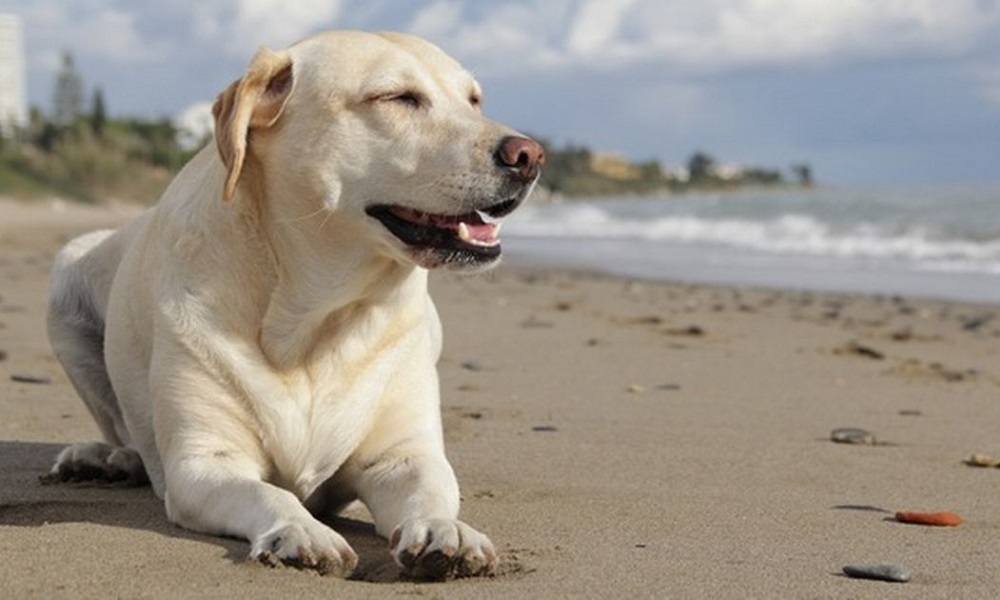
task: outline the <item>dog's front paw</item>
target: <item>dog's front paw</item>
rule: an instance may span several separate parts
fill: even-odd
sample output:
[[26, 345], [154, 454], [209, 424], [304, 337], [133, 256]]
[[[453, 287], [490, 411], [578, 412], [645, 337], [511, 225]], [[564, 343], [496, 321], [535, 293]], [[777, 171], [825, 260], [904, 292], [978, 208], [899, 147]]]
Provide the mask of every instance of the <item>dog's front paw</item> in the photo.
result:
[[76, 443], [66, 447], [59, 453], [52, 468], [49, 473], [40, 477], [41, 483], [48, 484], [62, 482], [139, 486], [150, 483], [139, 454], [130, 448], [118, 447], [101, 442]]
[[261, 536], [254, 541], [251, 548], [251, 558], [269, 566], [275, 567], [282, 564], [301, 569], [314, 570], [320, 574], [344, 578], [348, 577], [357, 565], [358, 557], [344, 538], [329, 528], [317, 522], [316, 524], [304, 524], [293, 523], [276, 528]]
[[491, 575], [495, 573], [498, 561], [493, 545], [487, 537], [461, 521], [442, 519], [407, 520], [394, 530], [390, 538], [392, 556], [402, 569], [405, 577], [427, 581], [438, 581], [452, 578]]

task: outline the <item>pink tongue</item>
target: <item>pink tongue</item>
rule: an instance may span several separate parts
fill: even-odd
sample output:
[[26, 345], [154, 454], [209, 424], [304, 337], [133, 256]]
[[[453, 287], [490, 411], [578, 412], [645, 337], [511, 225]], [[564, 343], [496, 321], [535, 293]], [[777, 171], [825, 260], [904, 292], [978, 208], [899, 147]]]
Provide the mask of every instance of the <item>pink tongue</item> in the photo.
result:
[[496, 225], [483, 223], [481, 224], [465, 223], [471, 238], [483, 242], [491, 242], [495, 241], [497, 237], [496, 232]]

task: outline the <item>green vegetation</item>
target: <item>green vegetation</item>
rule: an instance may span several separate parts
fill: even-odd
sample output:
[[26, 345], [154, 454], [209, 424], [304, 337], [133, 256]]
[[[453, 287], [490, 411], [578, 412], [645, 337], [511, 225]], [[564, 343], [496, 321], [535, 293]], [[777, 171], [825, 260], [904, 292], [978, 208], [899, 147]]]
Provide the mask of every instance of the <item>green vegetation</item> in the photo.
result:
[[83, 85], [73, 66], [72, 58], [67, 54], [56, 81], [53, 116], [49, 116], [33, 107], [27, 126], [16, 131], [12, 138], [0, 139], [0, 194], [24, 197], [55, 196], [87, 202], [117, 199], [152, 203], [157, 199], [176, 172], [194, 153], [178, 146], [176, 128], [168, 119], [154, 120], [107, 117], [103, 91], [95, 89], [90, 110], [83, 110]]
[[666, 171], [658, 161], [634, 163], [620, 156], [594, 152], [584, 146], [568, 145], [559, 149], [549, 142], [541, 140], [546, 149], [547, 159], [539, 185], [553, 192], [567, 197], [605, 195], [634, 195], [661, 192], [683, 192], [734, 189], [751, 186], [778, 186], [795, 185], [807, 187], [814, 185], [811, 167], [805, 164], [791, 165], [789, 180], [779, 170], [718, 164], [712, 156], [701, 152], [694, 153], [684, 166], [672, 171]]
[[0, 194], [20, 196], [57, 196], [88, 202], [110, 199], [154, 202], [176, 172], [192, 154], [182, 150], [175, 142], [176, 130], [168, 120], [150, 121], [135, 119], [109, 119], [101, 121], [90, 116], [77, 116], [68, 124], [60, 125], [33, 109], [29, 126], [18, 134], [18, 138], [6, 141], [0, 148]]

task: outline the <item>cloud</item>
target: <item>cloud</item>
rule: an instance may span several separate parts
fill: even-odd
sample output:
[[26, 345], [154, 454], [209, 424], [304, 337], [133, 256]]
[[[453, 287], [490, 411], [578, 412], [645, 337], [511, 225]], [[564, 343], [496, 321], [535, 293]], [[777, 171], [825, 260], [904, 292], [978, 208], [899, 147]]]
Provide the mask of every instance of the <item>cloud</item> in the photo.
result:
[[55, 71], [61, 63], [61, 54], [65, 49], [77, 55], [102, 59], [118, 64], [153, 63], [161, 59], [164, 47], [154, 41], [145, 39], [137, 27], [137, 15], [129, 11], [106, 6], [97, 7], [68, 5], [50, 0], [30, 4], [12, 12], [21, 16], [27, 30], [26, 40], [29, 60], [33, 67], [48, 71]]
[[773, 66], [849, 64], [857, 62], [918, 55], [949, 57], [971, 51], [1000, 25], [1000, 2], [989, 0], [679, 0], [530, 0], [487, 3], [465, 0], [437, 0], [406, 5], [368, 0], [163, 0], [154, 4], [115, 0], [102, 3], [79, 3], [62, 0], [0, 0], [0, 9], [23, 15], [30, 28], [29, 42], [40, 48], [39, 37], [45, 38], [48, 50], [33, 53], [34, 64], [54, 69], [58, 63], [57, 45], [68, 46], [75, 52], [124, 64], [163, 62], [194, 47], [230, 59], [247, 60], [261, 43], [281, 48], [318, 29], [339, 26], [384, 27], [387, 22], [432, 39], [481, 73], [505, 74], [557, 68], [610, 70], [642, 65], [680, 73], [718, 72]]
[[1000, 3], [990, 0], [836, 0], [703, 0], [696, 2], [665, 2], [661, 0], [581, 0], [576, 2], [527, 0], [489, 4], [489, 8], [472, 15], [471, 2], [435, 2], [410, 23], [412, 30], [432, 37], [481, 69], [498, 72], [548, 68], [613, 69], [639, 64], [655, 65], [684, 72], [721, 71], [752, 67], [809, 64], [843, 64], [915, 55], [950, 57], [970, 51], [1000, 23]]
[[212, 113], [212, 102], [203, 101], [192, 104], [175, 117], [173, 122], [178, 131], [178, 142], [184, 150], [193, 150], [210, 139], [214, 129], [214, 119]]
[[578, 55], [588, 55], [597, 52], [602, 52], [622, 34], [620, 30], [623, 20], [629, 11], [638, 3], [634, 0], [622, 0], [618, 2], [608, 2], [604, 0], [589, 0], [581, 3], [566, 40], [566, 47], [570, 53]]
[[190, 17], [189, 25], [191, 33], [199, 42], [218, 45], [228, 55], [236, 57], [248, 57], [262, 44], [277, 48], [284, 48], [312, 31], [322, 27], [329, 27], [340, 12], [341, 2], [334, 0], [296, 0], [292, 2], [285, 0], [218, 0], [210, 2], [199, 0], [173, 0], [167, 3], [171, 10]]
[[564, 24], [571, 17], [570, 2], [563, 0], [482, 3], [441, 0], [419, 9], [404, 29], [428, 38], [458, 58], [467, 66], [477, 71], [508, 72], [535, 70], [563, 62], [560, 56]]

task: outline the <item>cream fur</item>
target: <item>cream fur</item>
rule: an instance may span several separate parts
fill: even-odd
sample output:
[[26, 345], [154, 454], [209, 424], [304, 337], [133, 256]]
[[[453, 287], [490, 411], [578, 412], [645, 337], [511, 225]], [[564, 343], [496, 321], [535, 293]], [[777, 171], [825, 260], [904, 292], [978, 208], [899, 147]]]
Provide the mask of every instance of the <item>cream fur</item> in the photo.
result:
[[[49, 325], [53, 349], [100, 427], [107, 442], [70, 446], [52, 470], [71, 477], [84, 465], [101, 467], [109, 478], [149, 479], [172, 521], [193, 530], [247, 538], [254, 558], [347, 576], [358, 560], [345, 540], [319, 519], [358, 497], [371, 509], [378, 533], [392, 539], [394, 557], [411, 575], [429, 577], [491, 573], [497, 557], [487, 537], [458, 520], [459, 488], [443, 450], [436, 365], [441, 346], [440, 323], [428, 293], [426, 263], [363, 210], [373, 203], [390, 202], [432, 213], [455, 214], [482, 207], [510, 183], [493, 155], [499, 140], [517, 134], [484, 118], [471, 98], [479, 98], [479, 86], [456, 62], [425, 41], [404, 35], [333, 32], [312, 37], [280, 53], [261, 49], [243, 77], [221, 94], [216, 104], [216, 145], [203, 149], [174, 180], [157, 205], [118, 231], [87, 234], [67, 244], [55, 264]], [[415, 89], [429, 105], [415, 109], [393, 95]], [[445, 574], [432, 566], [442, 555], [449, 559]]]

